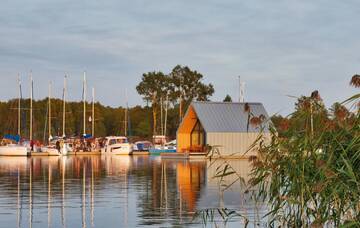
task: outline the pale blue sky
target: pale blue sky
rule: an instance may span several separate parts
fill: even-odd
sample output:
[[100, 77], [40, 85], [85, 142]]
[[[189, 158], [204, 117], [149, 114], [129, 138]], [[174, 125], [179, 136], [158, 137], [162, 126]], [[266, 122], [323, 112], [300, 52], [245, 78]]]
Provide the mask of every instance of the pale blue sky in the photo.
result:
[[64, 0], [60, 1], [38, 0], [25, 1], [13, 0], [2, 0], [0, 10], [0, 100], [4, 100], [17, 96], [16, 75], [20, 72], [24, 88], [23, 94], [28, 96], [28, 74], [31, 68], [35, 82], [35, 98], [47, 97], [47, 84], [51, 79], [55, 85], [54, 95], [60, 98], [63, 76], [66, 71], [69, 75], [69, 99], [74, 100], [81, 100], [82, 71], [86, 69], [90, 88], [94, 84], [98, 100], [106, 105], [117, 106], [125, 104], [125, 91], [127, 87], [130, 105], [143, 104], [141, 97], [136, 92], [135, 87], [140, 80], [142, 73], [155, 70], [167, 73], [177, 64], [186, 65], [204, 74], [206, 83], [213, 82], [216, 92], [211, 100], [222, 100], [228, 92], [236, 101], [238, 97], [237, 75], [241, 75], [246, 84], [246, 100], [263, 102], [270, 114], [277, 112], [287, 115], [292, 109], [294, 100], [286, 96], [308, 94], [315, 89], [319, 90], [327, 105], [337, 100], [343, 100], [356, 91], [348, 86], [351, 75], [360, 72], [360, 22], [358, 18], [360, 11], [360, 1], [304, 0], [300, 1], [288, 0], [269, 1], [209, 0], [200, 1], [176, 0], [110, 0], [106, 1], [84, 0]]

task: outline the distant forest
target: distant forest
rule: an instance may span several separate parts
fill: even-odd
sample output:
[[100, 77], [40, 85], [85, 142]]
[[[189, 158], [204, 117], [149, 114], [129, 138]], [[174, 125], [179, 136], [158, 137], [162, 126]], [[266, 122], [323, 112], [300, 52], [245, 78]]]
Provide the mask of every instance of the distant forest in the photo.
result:
[[[103, 105], [97, 102], [95, 105], [95, 136], [100, 137], [110, 135], [125, 135], [125, 107], [119, 107], [115, 108]], [[147, 107], [136, 106], [128, 109], [129, 118], [128, 131], [128, 136], [137, 136], [143, 139], [147, 139], [151, 138], [153, 133], [152, 114], [152, 107]], [[6, 102], [0, 102], [0, 135], [2, 138], [4, 134], [17, 134], [18, 114], [18, 100], [14, 99]], [[66, 102], [66, 136], [78, 136], [82, 134], [83, 124], [83, 102]], [[45, 128], [47, 124], [47, 116], [48, 100], [44, 99], [37, 101], [33, 101], [33, 137], [37, 140], [43, 140], [48, 138], [48, 134]], [[52, 99], [51, 105], [52, 111], [52, 136], [62, 135], [62, 100], [58, 99]], [[29, 128], [30, 118], [29, 113], [30, 99], [21, 99], [21, 137], [25, 138], [29, 138]], [[178, 111], [178, 107], [176, 106], [168, 110], [168, 119], [167, 130], [168, 134], [171, 138], [175, 137], [177, 127], [179, 123]], [[91, 115], [91, 103], [87, 103], [87, 112], [86, 125], [87, 133], [91, 133], [91, 122], [88, 120]], [[158, 120], [160, 123], [160, 114]], [[160, 134], [160, 125], [158, 127]]]

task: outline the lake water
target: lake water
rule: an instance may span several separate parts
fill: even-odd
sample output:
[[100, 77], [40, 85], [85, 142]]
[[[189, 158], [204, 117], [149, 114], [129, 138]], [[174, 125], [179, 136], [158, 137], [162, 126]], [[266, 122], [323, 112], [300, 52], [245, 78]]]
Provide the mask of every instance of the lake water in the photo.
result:
[[[70, 156], [66, 157], [0, 157], [0, 227], [204, 227], [201, 219], [194, 219], [195, 212], [202, 209], [224, 207], [236, 210], [250, 219], [250, 227], [258, 224], [262, 226], [259, 222], [264, 210], [262, 206], [252, 200], [249, 194], [244, 194], [245, 188], [244, 183], [238, 181], [230, 188], [224, 192], [219, 190], [219, 183], [224, 184], [232, 183], [237, 176], [230, 176], [221, 181], [217, 178], [213, 178], [222, 161], [212, 164], [207, 160], [194, 161], [172, 160], [163, 160], [158, 156]], [[240, 175], [245, 183], [248, 179], [248, 174], [251, 168], [247, 160], [229, 160], [230, 164]], [[240, 227], [244, 225], [242, 218], [236, 217], [226, 224], [226, 227]], [[217, 224], [221, 227], [225, 227], [221, 218], [217, 216]], [[215, 227], [215, 224], [207, 224], [207, 227]]]

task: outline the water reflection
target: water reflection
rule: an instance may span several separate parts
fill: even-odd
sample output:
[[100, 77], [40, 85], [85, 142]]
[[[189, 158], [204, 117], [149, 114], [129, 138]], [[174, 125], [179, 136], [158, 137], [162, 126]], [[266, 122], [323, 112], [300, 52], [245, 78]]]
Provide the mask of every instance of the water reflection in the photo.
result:
[[[212, 178], [216, 172], [216, 165], [210, 166], [209, 161], [178, 161], [162, 160], [158, 157], [144, 156], [133, 157], [127, 156], [71, 156], [67, 157], [34, 157], [28, 158], [0, 157], [0, 187], [3, 191], [0, 197], [0, 226], [35, 227], [136, 227], [147, 226], [159, 227], [178, 226], [196, 227], [200, 225], [192, 220], [195, 211], [202, 208], [224, 206], [248, 212], [256, 206], [249, 197], [243, 194], [244, 187], [240, 182], [224, 193], [219, 192], [218, 179]], [[246, 161], [232, 160], [231, 164], [237, 169], [245, 181], [251, 168]], [[227, 177], [226, 182], [231, 183], [233, 177]], [[230, 224], [236, 227], [238, 223]]]

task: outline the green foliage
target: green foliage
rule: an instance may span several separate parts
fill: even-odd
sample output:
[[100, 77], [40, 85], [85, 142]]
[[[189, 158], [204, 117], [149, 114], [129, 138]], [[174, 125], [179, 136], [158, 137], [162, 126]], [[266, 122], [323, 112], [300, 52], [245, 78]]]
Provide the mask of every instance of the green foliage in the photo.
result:
[[[95, 137], [101, 137], [111, 135], [124, 135], [124, 127], [125, 109], [122, 107], [115, 108], [101, 105], [100, 103], [95, 103]], [[151, 109], [148, 107], [135, 106], [129, 110], [133, 135], [139, 136], [142, 139], [151, 139], [152, 135], [151, 120]], [[11, 100], [7, 102], [0, 102], [0, 138], [5, 134], [17, 134], [17, 119], [18, 105], [17, 100]], [[66, 107], [66, 136], [78, 136], [82, 134], [83, 116], [83, 107], [81, 102], [67, 102]], [[34, 139], [41, 141], [48, 138], [47, 131], [44, 126], [47, 125], [47, 99], [36, 101], [33, 102], [33, 133]], [[62, 100], [58, 99], [52, 99], [52, 136], [62, 135]], [[29, 99], [22, 99], [21, 102], [22, 107], [21, 112], [22, 120], [21, 136], [25, 138], [29, 138]], [[177, 123], [172, 121], [177, 113], [176, 109], [170, 109], [169, 113], [168, 130], [169, 136], [174, 138], [176, 133]], [[87, 103], [87, 120], [91, 113], [91, 104]], [[87, 121], [86, 131], [91, 133], [91, 123]]]
[[141, 96], [142, 96], [144, 100], [148, 102], [152, 102], [153, 104], [157, 104], [160, 100], [161, 97], [165, 98], [167, 91], [168, 91], [170, 82], [168, 77], [161, 72], [154, 72], [156, 71], [152, 72], [144, 73], [141, 81], [136, 88], [136, 89]]
[[224, 102], [232, 102], [232, 100], [231, 96], [227, 94], [223, 101]]
[[202, 82], [203, 76], [202, 74], [196, 71], [191, 70], [189, 67], [185, 66], [177, 65], [173, 69], [169, 76], [171, 79], [171, 94], [170, 96], [173, 102], [176, 102], [180, 97], [184, 101], [186, 105], [189, 105], [192, 100], [203, 101], [207, 101], [212, 94], [214, 93], [214, 89], [211, 83], [207, 85]]
[[[172, 104], [174, 110], [178, 110], [179, 116], [180, 118], [174, 119], [172, 114], [168, 116], [169, 121], [176, 121], [172, 123], [178, 124], [183, 115], [184, 110], [186, 110], [192, 100], [207, 101], [214, 92], [214, 89], [212, 84], [205, 85], [202, 81], [203, 75], [190, 69], [189, 67], [177, 65], [168, 76], [161, 72], [149, 72], [143, 74], [141, 82], [137, 85], [136, 89], [146, 102], [151, 103], [153, 120], [152, 118], [151, 126], [154, 135], [159, 133], [160, 124], [158, 124], [159, 115], [161, 104], [165, 109], [165, 102], [167, 98]], [[173, 132], [174, 128], [169, 130]], [[145, 128], [144, 123], [142, 123]]]

